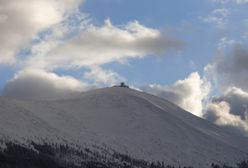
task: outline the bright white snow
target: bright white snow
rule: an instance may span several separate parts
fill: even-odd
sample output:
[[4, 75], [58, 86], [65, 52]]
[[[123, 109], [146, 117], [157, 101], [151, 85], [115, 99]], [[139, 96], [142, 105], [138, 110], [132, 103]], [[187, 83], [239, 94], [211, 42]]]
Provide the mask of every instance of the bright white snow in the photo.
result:
[[240, 160], [248, 158], [248, 139], [235, 136], [216, 126], [185, 111], [173, 104], [163, 99], [141, 92], [125, 88], [114, 87], [115, 88], [100, 89], [84, 93], [80, 96], [73, 99], [69, 99], [53, 101], [23, 101], [4, 98], [0, 98], [0, 139], [11, 137], [11, 139], [23, 142], [26, 140], [33, 140], [40, 143], [44, 140], [51, 142], [80, 144], [79, 145], [89, 144], [106, 145], [122, 153], [127, 153], [137, 158], [152, 160], [160, 160], [170, 164], [190, 165], [204, 167], [213, 162], [231, 164]]

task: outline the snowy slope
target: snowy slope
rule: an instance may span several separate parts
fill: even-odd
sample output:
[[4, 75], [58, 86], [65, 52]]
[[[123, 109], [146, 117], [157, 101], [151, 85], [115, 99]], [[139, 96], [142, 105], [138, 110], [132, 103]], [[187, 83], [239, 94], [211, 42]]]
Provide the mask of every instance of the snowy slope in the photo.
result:
[[73, 99], [69, 99], [53, 101], [22, 101], [4, 98], [0, 98], [0, 139], [13, 139], [24, 143], [24, 139], [29, 140], [40, 141], [45, 140], [50, 142], [73, 143], [84, 145], [85, 143], [90, 144], [104, 145], [123, 153], [127, 153], [138, 159], [157, 160], [176, 165], [188, 165], [204, 167], [213, 162], [231, 164], [248, 158], [248, 140], [245, 138], [237, 137], [214, 125], [204, 120], [194, 116], [171, 103], [163, 99], [141, 92], [136, 91], [131, 89], [115, 87], [95, 90], [85, 93]]

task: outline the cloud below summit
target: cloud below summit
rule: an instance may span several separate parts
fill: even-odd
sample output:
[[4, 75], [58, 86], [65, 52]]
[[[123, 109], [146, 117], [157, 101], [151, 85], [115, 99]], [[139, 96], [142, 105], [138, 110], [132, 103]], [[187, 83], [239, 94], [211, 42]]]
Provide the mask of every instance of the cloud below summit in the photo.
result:
[[4, 92], [3, 94], [8, 97], [18, 98], [21, 99], [40, 100], [59, 99], [64, 98], [68, 98], [76, 95], [83, 91], [88, 90], [89, 86], [81, 81], [69, 76], [58, 76], [57, 74], [40, 70], [27, 69], [17, 73], [13, 79], [9, 80], [6, 86], [5, 87]]
[[247, 84], [248, 80], [247, 76], [248, 72], [247, 63], [248, 65], [248, 50], [243, 46], [239, 44], [235, 44], [232, 51], [228, 54], [221, 52], [216, 56], [213, 62], [206, 67], [206, 71], [209, 76], [209, 80], [212, 80], [215, 85], [215, 88], [218, 88], [220, 93], [218, 96], [214, 96], [209, 102], [204, 114], [207, 119], [219, 125], [223, 126], [240, 133], [248, 135], [248, 89]]
[[228, 128], [237, 133], [248, 136], [248, 93], [243, 91], [243, 90], [236, 88], [229, 88], [224, 95], [218, 97], [214, 97], [213, 99], [208, 105], [206, 109], [205, 115], [204, 117], [209, 120], [217, 124], [218, 125]]
[[147, 85], [141, 89], [147, 92], [151, 93], [164, 98], [178, 105], [182, 108], [188, 111], [197, 116], [201, 117], [203, 116], [202, 112], [204, 107], [204, 99], [206, 98], [210, 91], [211, 86], [209, 85], [211, 84], [204, 80], [206, 79], [201, 79], [200, 75], [196, 72], [194, 72], [189, 75], [186, 79], [177, 81], [171, 86], [166, 86], [155, 84], [151, 85]]

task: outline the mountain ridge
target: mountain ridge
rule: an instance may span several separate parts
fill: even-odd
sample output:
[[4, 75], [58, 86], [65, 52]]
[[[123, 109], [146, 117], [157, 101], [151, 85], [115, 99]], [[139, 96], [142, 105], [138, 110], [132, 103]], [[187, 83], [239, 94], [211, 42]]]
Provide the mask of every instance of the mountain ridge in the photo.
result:
[[85, 93], [72, 99], [68, 99], [49, 101], [22, 101], [14, 99], [0, 98], [0, 137], [7, 136], [19, 141], [24, 139], [37, 141], [38, 142], [47, 141], [63, 143], [69, 143], [81, 145], [90, 144], [105, 145], [119, 152], [129, 154], [139, 159], [154, 160], [164, 161], [171, 164], [178, 164], [191, 166], [200, 164], [205, 165], [212, 163], [227, 163], [232, 164], [244, 159], [248, 159], [248, 145], [247, 138], [239, 137], [233, 135], [223, 129], [189, 113], [179, 107], [168, 101], [146, 93], [126, 88], [113, 87], [109, 88], [99, 89]]

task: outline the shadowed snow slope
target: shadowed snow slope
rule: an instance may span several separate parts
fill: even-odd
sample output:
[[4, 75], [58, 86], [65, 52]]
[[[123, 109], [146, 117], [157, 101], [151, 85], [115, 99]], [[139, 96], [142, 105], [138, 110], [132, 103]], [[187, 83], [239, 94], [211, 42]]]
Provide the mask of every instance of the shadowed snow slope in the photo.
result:
[[213, 162], [231, 164], [248, 158], [248, 139], [235, 136], [216, 126], [185, 111], [173, 104], [163, 99], [141, 92], [126, 88], [113, 87], [111, 88], [100, 89], [84, 93], [80, 96], [73, 99], [69, 99], [53, 101], [23, 101], [4, 98], [0, 98], [0, 136], [2, 140], [9, 139], [26, 143], [31, 140], [38, 142], [46, 140], [47, 142], [68, 143], [83, 145], [88, 144], [104, 145], [122, 153], [126, 153], [139, 159], [153, 160], [157, 160], [176, 165], [188, 165], [204, 167]]

